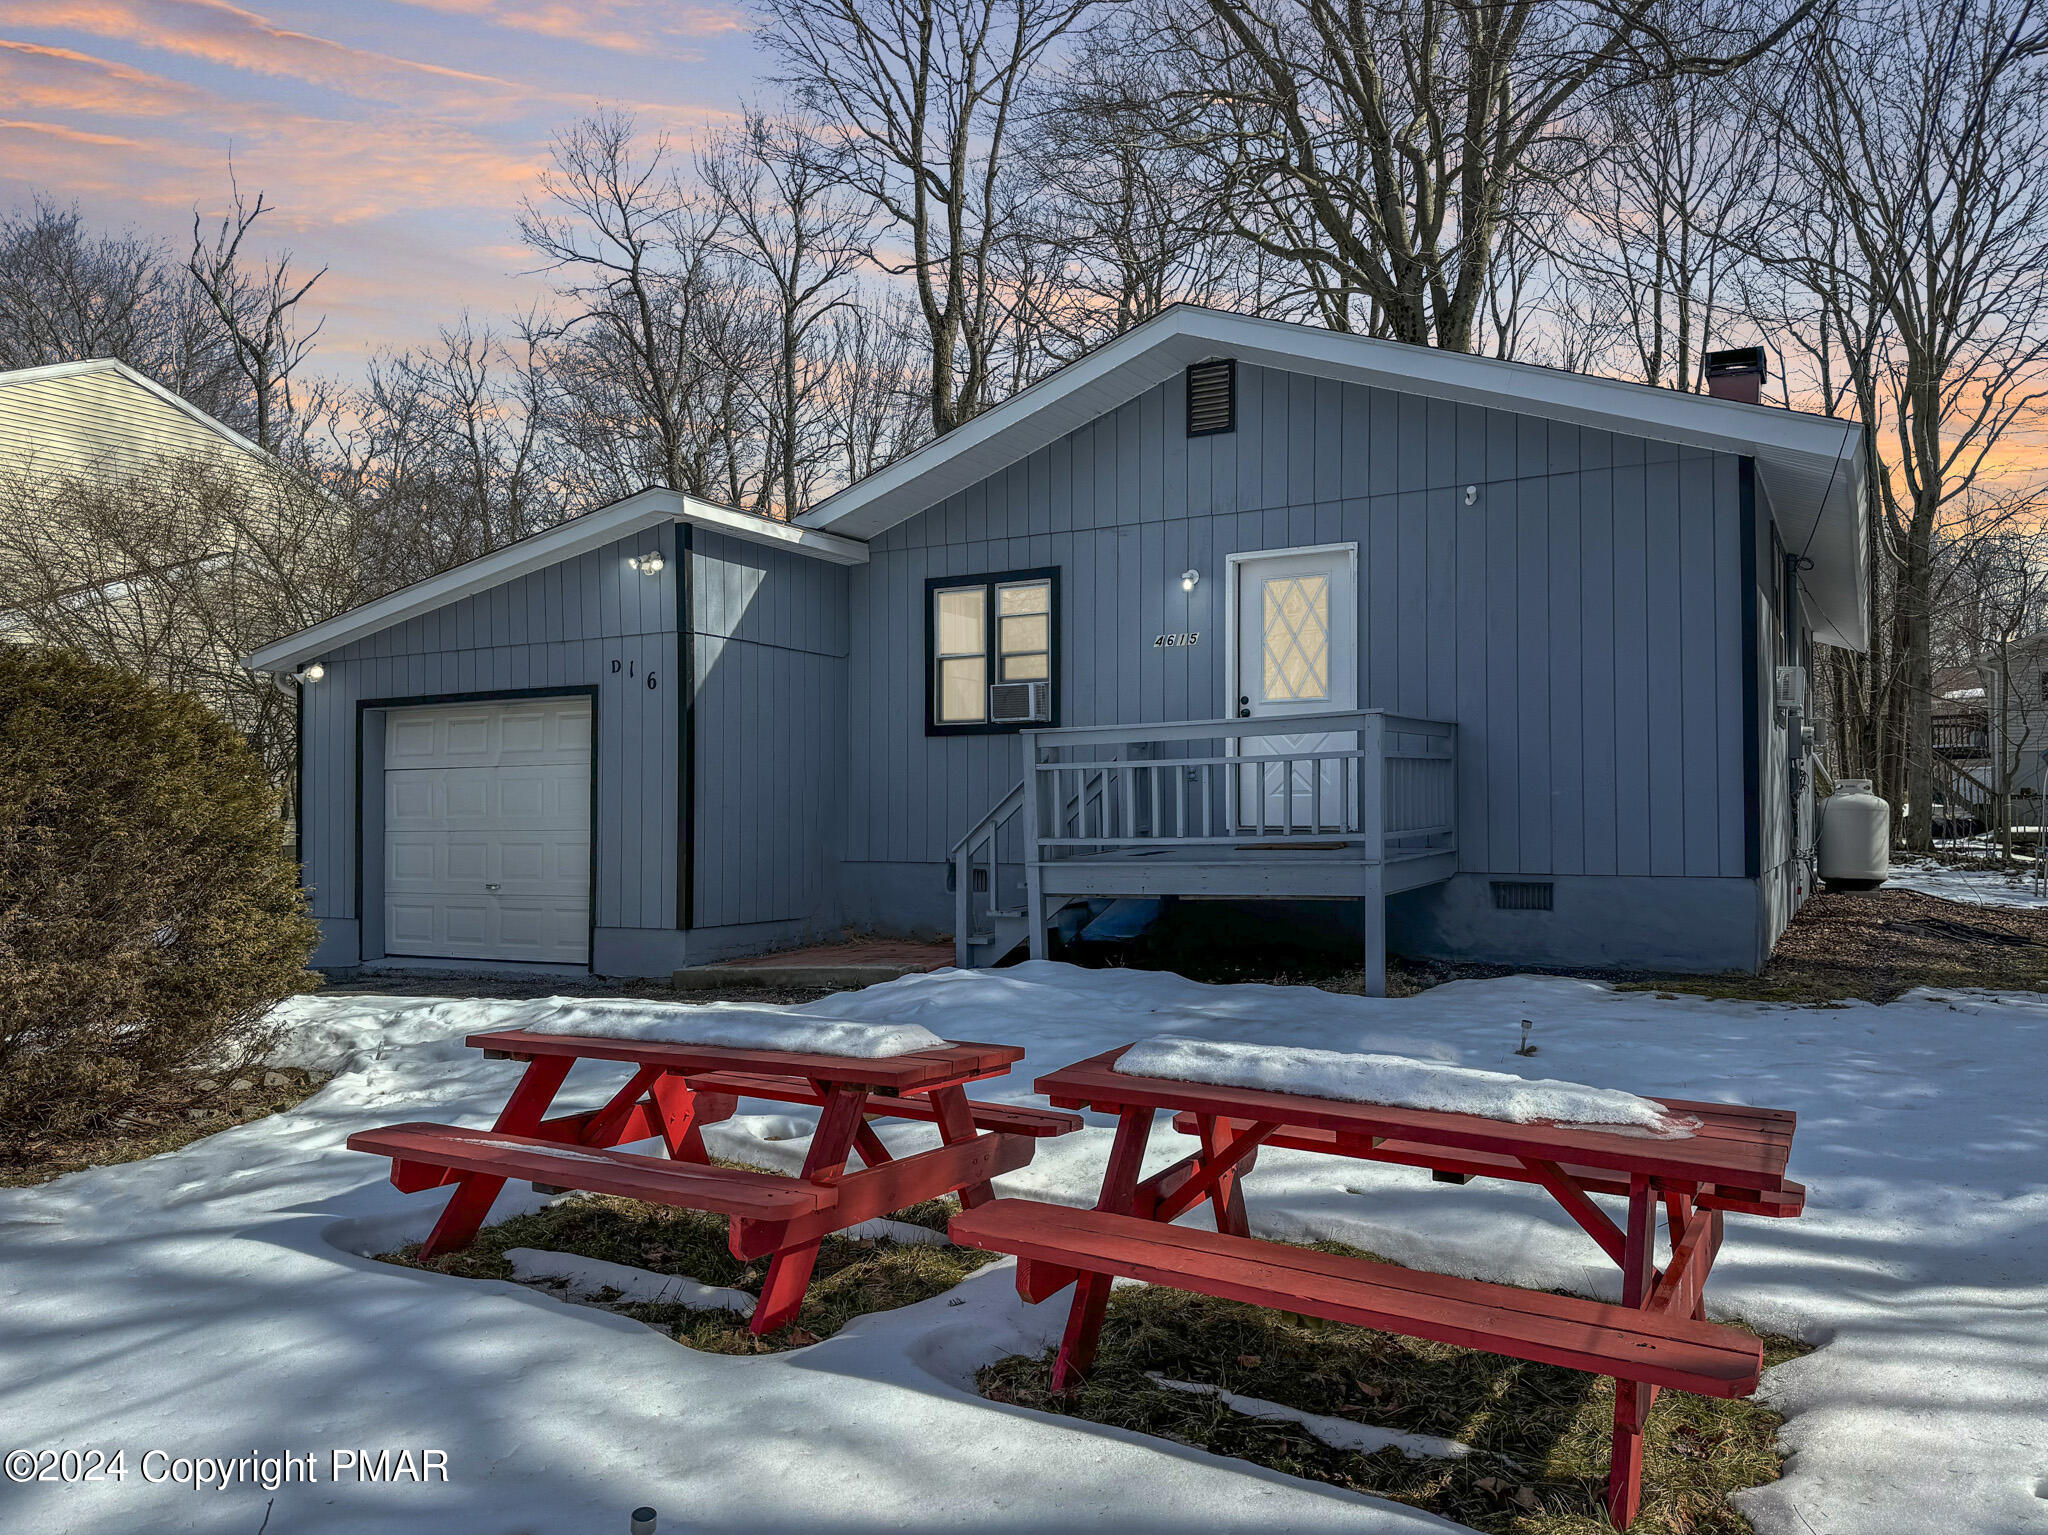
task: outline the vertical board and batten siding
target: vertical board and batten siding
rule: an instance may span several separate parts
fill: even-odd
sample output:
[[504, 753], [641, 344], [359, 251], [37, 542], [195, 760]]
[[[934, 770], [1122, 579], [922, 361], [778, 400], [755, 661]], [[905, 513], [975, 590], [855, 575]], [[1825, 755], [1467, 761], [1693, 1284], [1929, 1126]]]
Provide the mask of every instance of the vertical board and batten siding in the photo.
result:
[[[326, 656], [327, 676], [304, 689], [305, 722], [303, 858], [315, 916], [345, 921], [357, 917], [355, 741], [359, 700], [597, 687], [595, 924], [601, 928], [672, 928], [677, 924], [678, 783], [681, 761], [679, 705], [684, 695], [677, 646], [678, 579], [674, 530], [663, 528], [603, 547], [465, 598], [367, 637]], [[669, 562], [660, 574], [646, 575], [626, 566], [627, 556], [659, 546]]]
[[836, 830], [844, 812], [848, 626], [845, 570], [818, 560], [696, 528], [689, 553], [695, 676], [695, 836], [692, 929], [824, 917], [836, 899]]
[[[849, 665], [849, 862], [932, 863], [1021, 778], [1021, 744], [1011, 735], [932, 738], [924, 735], [924, 580], [1059, 566], [1063, 663], [1058, 706], [1062, 725], [1212, 718], [1225, 714], [1225, 556], [1302, 545], [1354, 542], [1359, 546], [1361, 704], [1456, 721], [1460, 727], [1459, 839], [1462, 870], [1497, 874], [1745, 876], [1739, 459], [1552, 421], [1239, 364], [1236, 431], [1188, 439], [1175, 378], [874, 539], [869, 564], [849, 572], [853, 627], [863, 638]], [[1199, 630], [1193, 648], [1153, 648], [1157, 633]], [[1202, 575], [1193, 595], [1179, 589], [1186, 568]]]

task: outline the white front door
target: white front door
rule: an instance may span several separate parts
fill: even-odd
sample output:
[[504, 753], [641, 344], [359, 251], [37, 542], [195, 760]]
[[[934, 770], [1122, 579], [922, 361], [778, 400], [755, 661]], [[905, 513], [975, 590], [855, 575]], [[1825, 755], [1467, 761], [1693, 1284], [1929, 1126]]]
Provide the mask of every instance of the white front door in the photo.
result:
[[589, 959], [592, 742], [590, 701], [572, 698], [391, 709], [386, 720], [384, 784], [384, 948], [392, 956], [497, 959], [583, 964]]
[[[1231, 714], [1239, 718], [1275, 718], [1351, 710], [1357, 707], [1357, 594], [1356, 545], [1345, 544], [1231, 557], [1231, 571], [1235, 605]], [[1243, 828], [1268, 832], [1354, 830], [1357, 819], [1348, 786], [1357, 780], [1342, 761], [1245, 768], [1238, 773], [1237, 810]], [[1255, 757], [1356, 748], [1356, 732], [1246, 737], [1239, 745], [1240, 755]]]

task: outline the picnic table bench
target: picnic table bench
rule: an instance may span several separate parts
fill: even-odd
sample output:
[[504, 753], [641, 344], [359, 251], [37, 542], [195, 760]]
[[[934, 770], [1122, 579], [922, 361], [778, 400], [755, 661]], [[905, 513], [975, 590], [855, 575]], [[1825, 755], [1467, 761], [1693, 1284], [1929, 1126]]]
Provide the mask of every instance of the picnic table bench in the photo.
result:
[[[514, 1030], [472, 1035], [465, 1042], [490, 1058], [523, 1061], [525, 1070], [490, 1130], [418, 1121], [358, 1132], [346, 1142], [351, 1149], [390, 1157], [392, 1184], [407, 1192], [456, 1185], [420, 1255], [430, 1257], [469, 1245], [507, 1180], [526, 1180], [550, 1192], [580, 1189], [728, 1216], [729, 1247], [737, 1259], [769, 1258], [767, 1274], [750, 1326], [763, 1335], [795, 1319], [823, 1237], [921, 1201], [956, 1192], [968, 1208], [993, 1199], [990, 1178], [1029, 1164], [1038, 1139], [1079, 1129], [1078, 1114], [970, 1101], [966, 1083], [1004, 1074], [1024, 1051], [1012, 1046], [957, 1042], [910, 1054], [870, 1058]], [[742, 1098], [811, 1105], [822, 1110], [801, 1173], [789, 1176], [715, 1165], [704, 1148], [702, 1129], [730, 1118]], [[632, 1067], [627, 1081], [597, 1109], [546, 1117], [574, 1062], [588, 1059]], [[941, 1135], [939, 1148], [894, 1158], [870, 1122], [892, 1118], [934, 1123]], [[659, 1137], [665, 1157], [615, 1149]]]
[[[969, 1207], [950, 1224], [954, 1241], [1018, 1256], [1018, 1292], [1034, 1303], [1077, 1287], [1052, 1376], [1055, 1390], [1072, 1391], [1093, 1362], [1113, 1277], [1122, 1277], [1612, 1377], [1616, 1395], [1607, 1512], [1623, 1528], [1640, 1509], [1643, 1423], [1659, 1389], [1676, 1388], [1719, 1398], [1746, 1395], [1760, 1379], [1762, 1347], [1751, 1334], [1704, 1320], [1703, 1287], [1722, 1242], [1724, 1212], [1783, 1217], [1801, 1213], [1805, 1191], [1784, 1177], [1795, 1121], [1791, 1112], [1653, 1099], [1700, 1122], [1691, 1138], [1665, 1139], [1588, 1126], [1513, 1123], [1466, 1114], [1385, 1106], [1120, 1073], [1113, 1069], [1125, 1046], [1040, 1077], [1034, 1086], [1057, 1107], [1114, 1113], [1118, 1124], [1099, 1199], [1092, 1210], [1005, 1198]], [[1264, 1145], [1428, 1168], [1442, 1182], [1494, 1176], [1544, 1187], [1622, 1271], [1621, 1302], [1612, 1304], [1333, 1255], [1251, 1237], [1242, 1186]], [[1156, 1113], [1162, 1109], [1198, 1144], [1190, 1154], [1148, 1178], [1138, 1177]], [[1214, 1212], [1214, 1232], [1170, 1224], [1205, 1201]], [[1616, 1194], [1628, 1199], [1625, 1224], [1617, 1224], [1591, 1195]], [[1659, 1207], [1669, 1236], [1666, 1262], [1655, 1263]]]

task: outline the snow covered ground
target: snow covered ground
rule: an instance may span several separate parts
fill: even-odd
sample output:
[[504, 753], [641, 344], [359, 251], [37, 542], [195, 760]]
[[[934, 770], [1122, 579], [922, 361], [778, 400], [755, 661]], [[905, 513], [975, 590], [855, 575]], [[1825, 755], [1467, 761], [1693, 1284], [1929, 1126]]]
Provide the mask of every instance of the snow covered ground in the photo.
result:
[[1987, 869], [1952, 868], [1934, 860], [1893, 863], [1886, 888], [1900, 888], [1971, 905], [2017, 907], [2035, 909], [2048, 908], [2048, 897], [2035, 895], [2031, 875]]
[[[255, 1532], [274, 1497], [270, 1531], [607, 1535], [637, 1503], [659, 1507], [664, 1532], [1253, 1530], [1385, 1534], [1450, 1526], [1419, 1513], [1152, 1439], [983, 1402], [971, 1383], [981, 1363], [1050, 1342], [1065, 1306], [1021, 1307], [1005, 1260], [931, 1302], [864, 1319], [815, 1347], [762, 1358], [696, 1354], [628, 1320], [513, 1284], [477, 1283], [379, 1265], [366, 1256], [425, 1232], [442, 1194], [398, 1195], [384, 1180], [386, 1163], [342, 1149], [350, 1130], [417, 1117], [486, 1124], [518, 1069], [462, 1047], [463, 1033], [523, 1020], [527, 1003], [345, 997], [288, 1003], [296, 1059], [339, 1074], [302, 1107], [163, 1156], [0, 1196], [0, 1449], [125, 1451], [125, 1482], [0, 1484], [0, 1530]], [[2048, 1126], [2037, 1081], [2048, 1042], [2048, 996], [1916, 993], [1889, 1005], [1804, 1009], [1642, 995], [1554, 977], [1458, 982], [1410, 999], [1366, 1000], [1292, 988], [1202, 986], [1173, 976], [1034, 963], [995, 973], [937, 972], [815, 1004], [815, 1013], [1028, 1045], [1028, 1061], [980, 1095], [1028, 1102], [1033, 1074], [1149, 1033], [1373, 1051], [1664, 1095], [1752, 1102], [1800, 1111], [1792, 1173], [1810, 1186], [1809, 1214], [1791, 1223], [1732, 1217], [1709, 1305], [1823, 1346], [1765, 1376], [1764, 1397], [1788, 1416], [1786, 1478], [1743, 1499], [1760, 1530], [1814, 1535], [2048, 1531]], [[1285, 1238], [1335, 1236], [1437, 1270], [1613, 1295], [1616, 1272], [1538, 1191], [1284, 1153], [1266, 1154], [1247, 1188], [1255, 1227]], [[144, 1478], [176, 1457], [313, 1454], [319, 1483], [193, 1491]], [[1079, 1202], [1093, 1198], [1110, 1132], [1097, 1124], [1049, 1145], [1003, 1189]], [[332, 1450], [444, 1451], [447, 1485], [331, 1482]], [[808, 1122], [786, 1110], [717, 1128], [713, 1149], [775, 1166], [801, 1161]], [[580, 1066], [570, 1093], [595, 1104], [609, 1079]], [[898, 1150], [929, 1143], [929, 1126], [888, 1130]], [[1527, 1018], [1538, 1055], [1514, 1056]], [[1154, 1164], [1180, 1149], [1162, 1127]]]

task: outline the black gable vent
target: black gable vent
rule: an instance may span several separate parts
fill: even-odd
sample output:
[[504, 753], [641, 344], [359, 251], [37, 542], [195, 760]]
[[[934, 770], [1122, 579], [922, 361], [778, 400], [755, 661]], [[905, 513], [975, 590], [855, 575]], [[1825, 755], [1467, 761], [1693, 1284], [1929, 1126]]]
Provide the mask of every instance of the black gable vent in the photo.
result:
[[1186, 372], [1187, 398], [1187, 435], [1191, 437], [1232, 432], [1234, 428], [1235, 359], [1218, 359], [1191, 365]]

